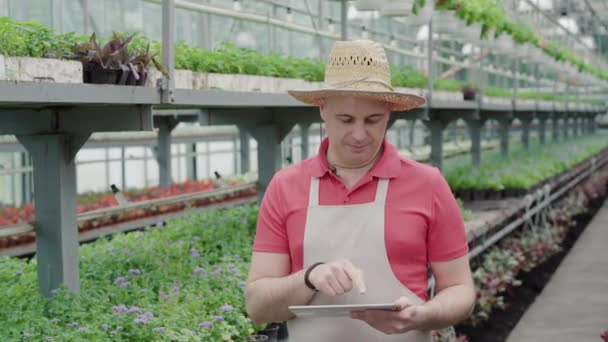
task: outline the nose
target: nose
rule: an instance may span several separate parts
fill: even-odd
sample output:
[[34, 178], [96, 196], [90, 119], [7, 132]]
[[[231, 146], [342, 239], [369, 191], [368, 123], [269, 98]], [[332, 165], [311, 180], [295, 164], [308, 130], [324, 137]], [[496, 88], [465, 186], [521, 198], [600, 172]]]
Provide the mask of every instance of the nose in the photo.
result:
[[357, 122], [354, 126], [354, 128], [352, 134], [353, 139], [357, 141], [363, 141], [366, 139], [367, 135], [365, 124], [361, 122]]

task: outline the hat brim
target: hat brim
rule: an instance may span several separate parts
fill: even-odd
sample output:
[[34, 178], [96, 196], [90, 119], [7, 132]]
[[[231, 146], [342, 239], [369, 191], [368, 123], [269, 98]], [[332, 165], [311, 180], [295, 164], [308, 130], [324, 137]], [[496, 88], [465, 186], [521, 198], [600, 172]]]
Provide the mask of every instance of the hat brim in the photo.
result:
[[416, 108], [425, 104], [426, 102], [425, 98], [417, 95], [397, 92], [385, 91], [353, 90], [333, 89], [323, 89], [319, 90], [289, 90], [288, 93], [289, 94], [296, 99], [304, 103], [315, 105], [320, 105], [325, 98], [337, 96], [352, 96], [364, 98], [375, 99], [393, 104], [392, 105], [391, 111], [407, 111]]

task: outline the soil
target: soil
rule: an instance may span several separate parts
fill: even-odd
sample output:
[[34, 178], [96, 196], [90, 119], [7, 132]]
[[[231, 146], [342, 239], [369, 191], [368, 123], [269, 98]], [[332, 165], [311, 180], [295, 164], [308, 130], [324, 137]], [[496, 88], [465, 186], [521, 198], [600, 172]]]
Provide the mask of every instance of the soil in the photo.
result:
[[546, 262], [540, 265], [528, 272], [521, 273], [517, 276], [522, 282], [521, 286], [511, 289], [504, 294], [504, 301], [509, 304], [506, 309], [493, 312], [489, 320], [480, 325], [473, 327], [469, 325], [459, 325], [455, 327], [456, 331], [458, 335], [466, 335], [469, 342], [501, 342], [506, 341], [510, 333], [515, 327], [519, 320], [527, 309], [534, 301], [537, 295], [539, 295], [552, 276], [563, 259], [568, 253], [578, 238], [601, 207], [606, 198], [595, 200], [590, 206], [588, 212], [575, 216], [576, 224], [570, 228], [562, 244], [563, 250], [549, 258]]

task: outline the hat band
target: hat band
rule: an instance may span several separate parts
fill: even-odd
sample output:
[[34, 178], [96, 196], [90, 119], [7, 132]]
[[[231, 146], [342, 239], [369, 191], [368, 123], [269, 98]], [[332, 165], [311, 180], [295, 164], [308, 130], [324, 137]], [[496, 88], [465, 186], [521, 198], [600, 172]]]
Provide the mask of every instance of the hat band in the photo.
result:
[[377, 83], [382, 85], [389, 89], [391, 91], [393, 91], [393, 87], [388, 83], [384, 80], [376, 77], [366, 76], [346, 81], [333, 83], [329, 83], [330, 87], [338, 89], [342, 88], [346, 88], [355, 84], [362, 82]]

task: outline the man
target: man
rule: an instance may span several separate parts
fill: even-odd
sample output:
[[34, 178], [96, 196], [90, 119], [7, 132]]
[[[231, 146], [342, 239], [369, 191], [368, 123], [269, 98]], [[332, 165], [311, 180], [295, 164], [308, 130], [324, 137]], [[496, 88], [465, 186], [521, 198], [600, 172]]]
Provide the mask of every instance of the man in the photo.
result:
[[[444, 178], [436, 168], [401, 158], [385, 137], [391, 111], [409, 110], [424, 104], [423, 97], [395, 92], [391, 88], [389, 67], [382, 45], [367, 40], [336, 42], [330, 55], [324, 77], [329, 89], [313, 91], [289, 91], [291, 95], [304, 102], [319, 106], [328, 137], [322, 142], [318, 155], [277, 172], [270, 183], [261, 204], [246, 296], [248, 314], [256, 323], [288, 321], [289, 341], [430, 341], [430, 330], [447, 327], [467, 318], [474, 304], [475, 294], [468, 261], [468, 246], [460, 210]], [[399, 307], [398, 311], [370, 310], [352, 313], [351, 317], [329, 318], [293, 318], [287, 307], [292, 305], [365, 304], [395, 302]], [[426, 293], [429, 266], [435, 278], [437, 295], [429, 300]]]

